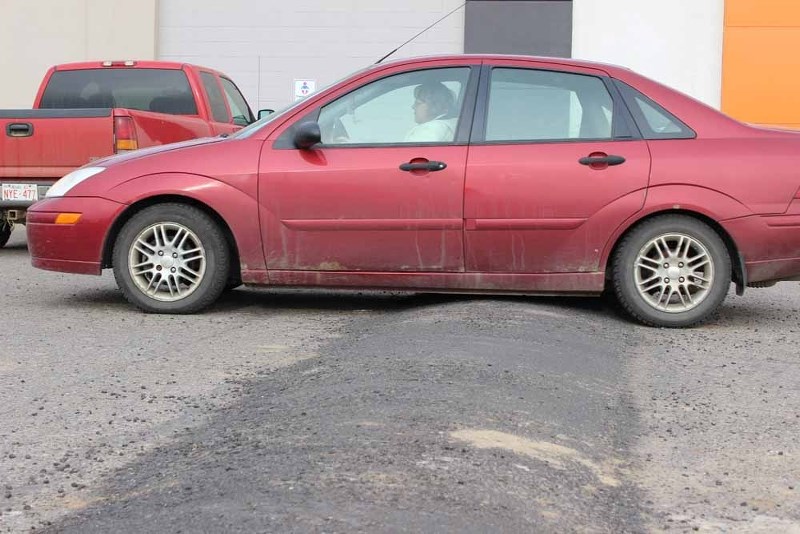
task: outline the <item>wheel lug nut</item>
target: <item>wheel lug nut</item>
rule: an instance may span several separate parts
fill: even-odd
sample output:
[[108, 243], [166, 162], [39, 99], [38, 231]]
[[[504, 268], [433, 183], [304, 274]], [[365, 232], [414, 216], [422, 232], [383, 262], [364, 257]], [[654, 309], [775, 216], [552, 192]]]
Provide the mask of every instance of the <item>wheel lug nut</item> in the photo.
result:
[[681, 283], [685, 282], [685, 280], [682, 276], [681, 278], [680, 276], [679, 281]]
[[164, 255], [163, 251], [159, 251], [158, 254], [159, 256], [163, 256]]
[[679, 263], [678, 266], [679, 268], [683, 268], [684, 266], [684, 264], [683, 263]]
[[157, 271], [161, 271], [162, 269], [162, 268], [160, 265], [156, 267], [156, 269]]
[[177, 253], [173, 253], [172, 256], [173, 258], [177, 258], [178, 256], [178, 254]]
[[664, 266], [665, 269], [668, 269], [670, 267], [669, 263], [665, 263]]
[[670, 281], [670, 279], [669, 278], [665, 278], [664, 281], [664, 283], [669, 283]]
[[174, 273], [176, 272], [176, 268], [172, 267], [174, 268], [171, 268], [171, 272]]

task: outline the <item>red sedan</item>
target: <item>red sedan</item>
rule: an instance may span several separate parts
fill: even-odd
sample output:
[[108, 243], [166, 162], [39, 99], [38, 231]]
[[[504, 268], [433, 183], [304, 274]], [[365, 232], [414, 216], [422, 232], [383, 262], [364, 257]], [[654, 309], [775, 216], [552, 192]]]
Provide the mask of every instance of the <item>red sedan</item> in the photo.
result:
[[192, 313], [211, 305], [225, 289], [239, 284], [331, 288], [386, 288], [418, 291], [533, 294], [597, 294], [612, 291], [633, 318], [650, 325], [678, 327], [700, 323], [719, 307], [734, 282], [740, 294], [746, 286], [764, 286], [800, 276], [800, 134], [744, 125], [693, 99], [628, 70], [607, 65], [559, 59], [466, 55], [397, 61], [368, 68], [233, 135], [137, 151], [93, 163], [64, 177], [28, 212], [28, 239], [34, 267], [92, 275], [111, 267], [127, 300], [149, 313]]

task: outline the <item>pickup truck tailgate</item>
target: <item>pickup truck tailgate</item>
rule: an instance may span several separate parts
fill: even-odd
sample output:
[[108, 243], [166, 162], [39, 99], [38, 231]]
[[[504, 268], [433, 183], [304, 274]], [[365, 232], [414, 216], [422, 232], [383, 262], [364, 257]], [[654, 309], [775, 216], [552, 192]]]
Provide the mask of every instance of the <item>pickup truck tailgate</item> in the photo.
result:
[[4, 183], [27, 181], [53, 181], [93, 160], [113, 154], [114, 132], [114, 122], [111, 109], [38, 109], [34, 110], [0, 110], [0, 178]]

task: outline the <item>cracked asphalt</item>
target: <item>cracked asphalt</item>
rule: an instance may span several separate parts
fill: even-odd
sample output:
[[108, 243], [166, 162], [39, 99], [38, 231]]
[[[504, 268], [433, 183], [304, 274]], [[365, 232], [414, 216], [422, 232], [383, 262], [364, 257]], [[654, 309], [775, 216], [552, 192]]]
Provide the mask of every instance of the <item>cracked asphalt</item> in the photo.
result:
[[7, 315], [0, 351], [0, 532], [489, 532], [800, 532], [800, 288], [796, 282], [730, 296], [716, 318], [705, 326], [690, 330], [651, 329], [632, 324], [601, 299], [444, 296], [422, 294], [238, 289], [228, 294], [209, 312], [193, 316], [143, 315], [126, 304], [110, 275], [85, 277], [38, 271], [31, 268], [21, 228], [0, 254], [0, 290]]

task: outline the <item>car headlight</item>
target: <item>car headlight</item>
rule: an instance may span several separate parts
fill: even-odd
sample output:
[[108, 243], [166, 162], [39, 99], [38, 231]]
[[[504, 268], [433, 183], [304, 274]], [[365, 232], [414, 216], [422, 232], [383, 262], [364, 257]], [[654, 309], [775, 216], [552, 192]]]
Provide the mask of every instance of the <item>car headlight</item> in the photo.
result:
[[66, 175], [57, 181], [47, 192], [45, 196], [48, 197], [58, 197], [63, 196], [74, 187], [85, 180], [104, 171], [106, 167], [88, 167], [78, 169]]

